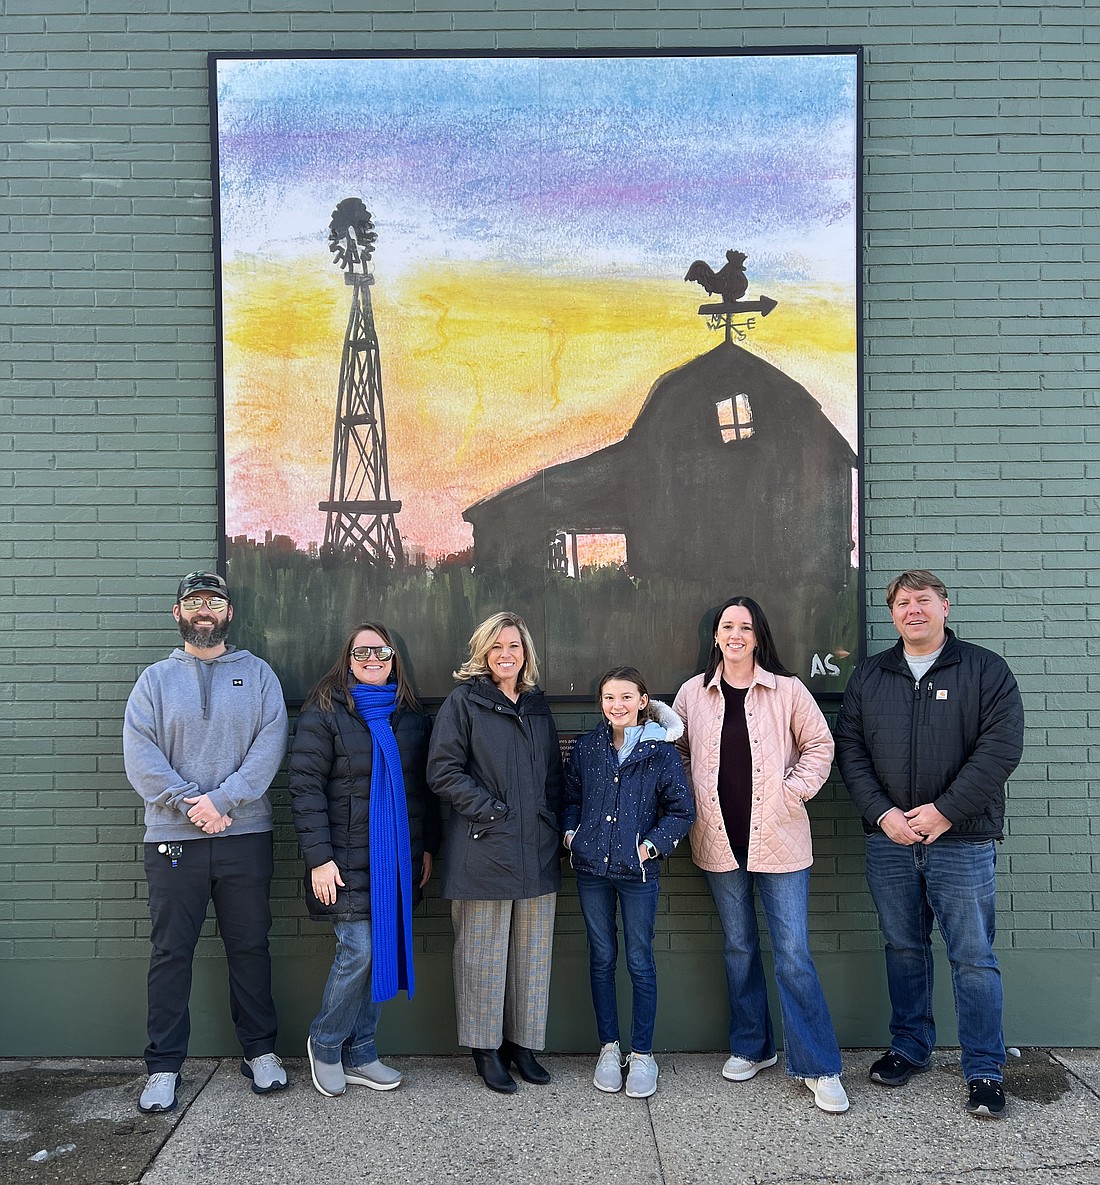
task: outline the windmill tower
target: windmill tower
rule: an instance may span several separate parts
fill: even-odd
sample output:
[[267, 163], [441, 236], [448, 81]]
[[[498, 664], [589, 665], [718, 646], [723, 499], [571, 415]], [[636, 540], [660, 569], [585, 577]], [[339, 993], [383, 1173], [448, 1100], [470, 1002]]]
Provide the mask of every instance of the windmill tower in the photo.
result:
[[334, 260], [345, 272], [345, 282], [353, 291], [343, 348], [334, 429], [332, 462], [328, 500], [319, 503], [319, 510], [328, 511], [323, 549], [324, 554], [348, 553], [375, 567], [398, 567], [404, 563], [402, 544], [394, 519], [402, 504], [390, 498], [384, 407], [378, 342], [369, 291], [374, 279], [367, 269], [377, 237], [370, 215], [361, 200], [349, 197], [338, 204], [330, 222], [329, 248]]

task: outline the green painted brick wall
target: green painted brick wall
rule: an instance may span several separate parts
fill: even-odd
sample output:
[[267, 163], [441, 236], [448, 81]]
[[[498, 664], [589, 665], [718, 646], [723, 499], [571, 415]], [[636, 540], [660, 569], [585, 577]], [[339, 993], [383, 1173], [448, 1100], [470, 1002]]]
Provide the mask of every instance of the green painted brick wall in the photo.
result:
[[[1097, 356], [1100, 236], [1096, 131], [1100, 29], [1085, 2], [701, 3], [684, 0], [367, 0], [0, 0], [4, 73], [0, 116], [0, 408], [0, 596], [0, 682], [0, 977], [34, 1006], [0, 1016], [0, 1054], [133, 1053], [142, 1047], [147, 926], [138, 803], [122, 775], [119, 720], [135, 674], [174, 644], [168, 609], [178, 574], [215, 560], [216, 504], [212, 223], [206, 56], [209, 51], [436, 51], [864, 46], [865, 507], [871, 649], [893, 641], [881, 590], [894, 571], [920, 562], [946, 577], [962, 635], [1004, 653], [1019, 676], [1028, 710], [1027, 757], [1010, 787], [1009, 832], [1001, 853], [1000, 949], [1007, 988], [1006, 1035], [1016, 1043], [1095, 1044], [1100, 1030], [1099, 905], [1100, 789], [1092, 774], [1100, 715]], [[887, 1023], [879, 935], [864, 885], [861, 832], [842, 786], [832, 781], [813, 804], [816, 859], [810, 910], [814, 944], [842, 1043], [879, 1044]], [[657, 940], [663, 989], [658, 1041], [667, 1046], [721, 1047], [725, 1024], [718, 927], [702, 880], [681, 852], [666, 876]], [[303, 919], [296, 848], [280, 780], [273, 943], [286, 1049], [296, 1052], [326, 969], [332, 938]], [[433, 895], [417, 919], [422, 987], [414, 1003], [388, 1009], [383, 1037], [396, 1050], [450, 1049], [449, 917]], [[569, 887], [560, 901], [550, 1038], [559, 1049], [592, 1046], [580, 913]], [[196, 967], [194, 1052], [231, 1051], [221, 960], [211, 926]], [[558, 714], [564, 728], [590, 727], [594, 715], [582, 705]], [[941, 981], [938, 1014], [951, 1016], [950, 989]]]

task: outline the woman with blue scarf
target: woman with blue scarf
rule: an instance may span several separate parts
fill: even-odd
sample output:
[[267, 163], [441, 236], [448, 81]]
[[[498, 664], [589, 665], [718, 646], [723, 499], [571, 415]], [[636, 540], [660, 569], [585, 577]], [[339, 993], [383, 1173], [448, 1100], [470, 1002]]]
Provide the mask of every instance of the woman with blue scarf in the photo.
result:
[[437, 802], [427, 791], [425, 772], [431, 723], [418, 704], [388, 630], [378, 623], [364, 623], [351, 633], [338, 660], [312, 690], [299, 717], [288, 768], [294, 823], [306, 865], [305, 896], [312, 919], [332, 922], [338, 944], [318, 1014], [310, 1025], [307, 1050], [314, 1086], [325, 1097], [341, 1095], [348, 1084], [389, 1091], [401, 1084], [402, 1074], [379, 1060], [374, 1039], [382, 1003], [404, 989], [411, 999], [414, 989], [411, 912], [432, 871], [432, 854], [439, 849], [439, 822]]

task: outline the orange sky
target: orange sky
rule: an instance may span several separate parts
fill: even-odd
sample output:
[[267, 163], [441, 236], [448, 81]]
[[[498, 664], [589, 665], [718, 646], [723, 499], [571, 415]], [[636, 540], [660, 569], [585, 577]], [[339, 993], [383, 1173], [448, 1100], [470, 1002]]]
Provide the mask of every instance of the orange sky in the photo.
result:
[[[721, 340], [694, 311], [707, 297], [698, 286], [675, 281], [537, 276], [466, 261], [408, 273], [388, 287], [383, 273], [371, 290], [380, 345], [392, 495], [404, 503], [396, 521], [407, 550], [421, 548], [431, 557], [462, 549], [473, 540], [461, 510], [478, 500], [551, 464], [591, 452], [625, 436], [653, 383], [665, 372], [714, 346]], [[301, 546], [324, 539], [324, 515], [315, 508], [328, 492], [340, 355], [351, 293], [337, 268], [320, 271], [312, 257], [306, 262], [237, 261], [223, 266], [227, 534], [263, 538], [266, 530], [289, 535]], [[781, 304], [743, 343], [806, 386], [856, 448], [856, 341], [851, 292], [841, 289], [812, 291], [751, 283], [747, 300], [762, 291]]]

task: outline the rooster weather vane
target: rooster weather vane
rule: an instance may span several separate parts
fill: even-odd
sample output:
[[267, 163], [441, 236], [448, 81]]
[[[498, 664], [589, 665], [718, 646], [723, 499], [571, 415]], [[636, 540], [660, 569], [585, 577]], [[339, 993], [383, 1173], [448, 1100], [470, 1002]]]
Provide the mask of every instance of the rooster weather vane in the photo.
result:
[[741, 301], [748, 288], [748, 280], [744, 266], [748, 255], [732, 249], [726, 251], [726, 264], [716, 272], [704, 260], [696, 260], [690, 266], [684, 278], [686, 282], [697, 282], [707, 293], [720, 297], [720, 303], [702, 304], [698, 310], [699, 315], [708, 316], [708, 326], [713, 329], [725, 328], [725, 342], [730, 343], [734, 334], [741, 340], [746, 340], [748, 330], [756, 328], [756, 318], [752, 315], [735, 323], [734, 318], [747, 314], [759, 313], [764, 318], [777, 307], [778, 302], [762, 294], [754, 301]]

